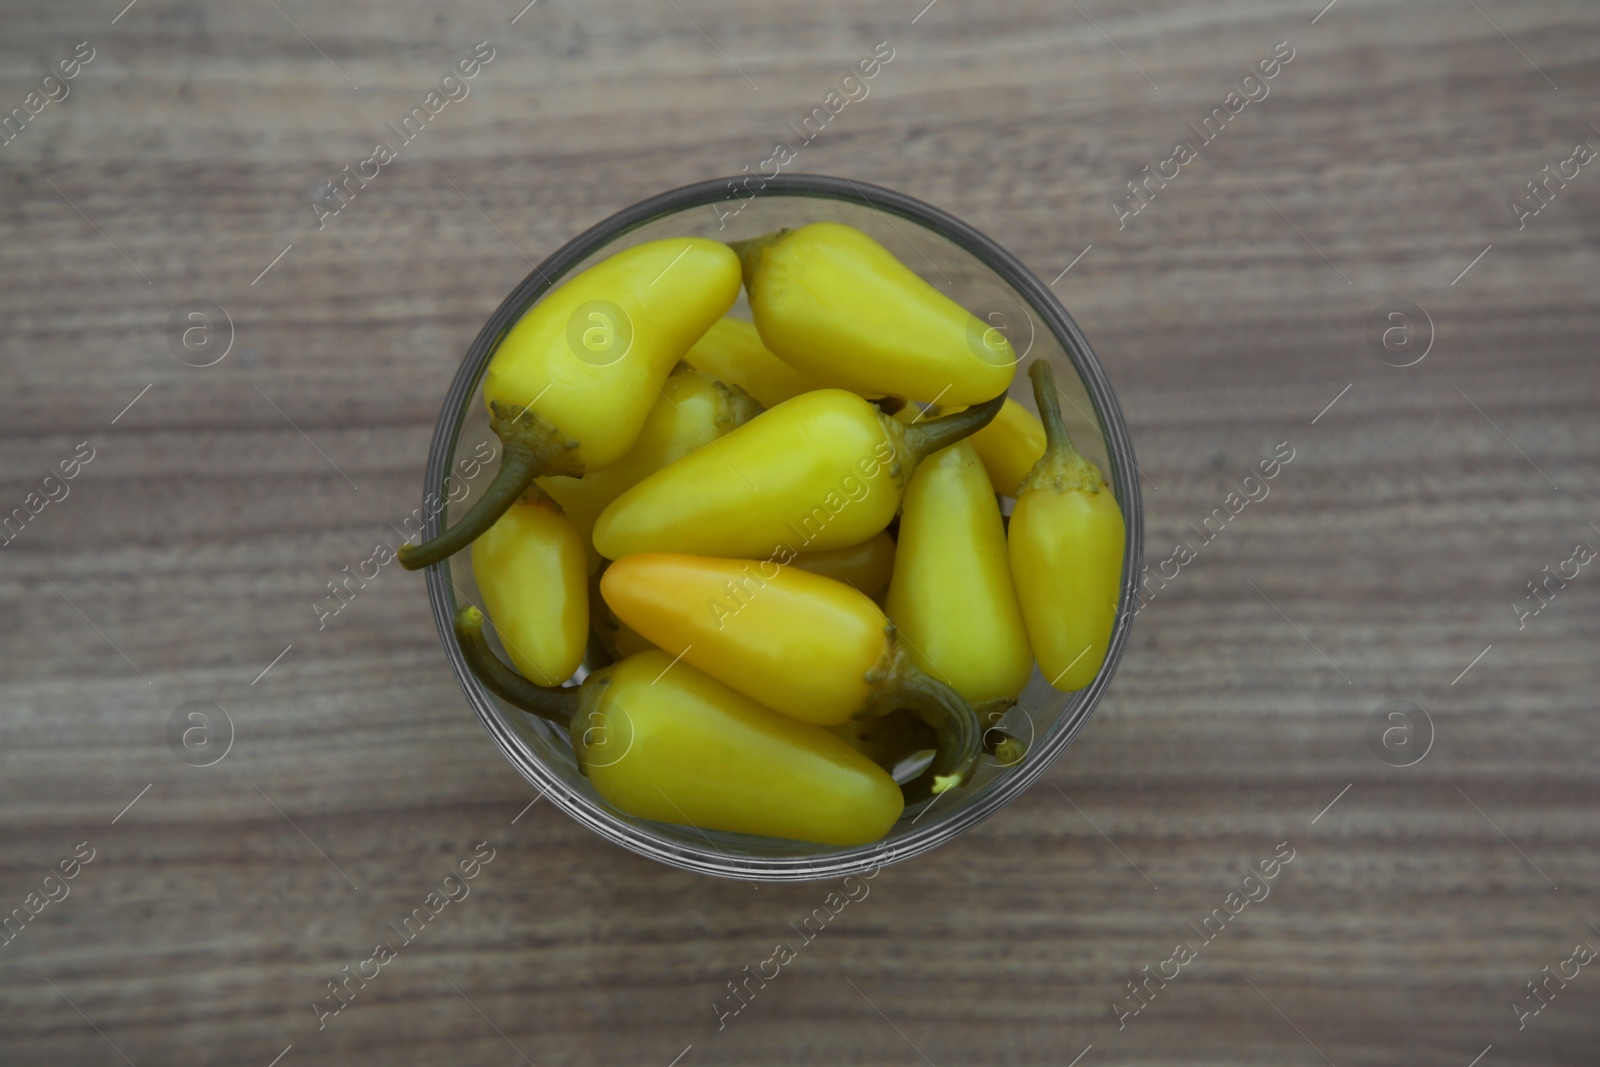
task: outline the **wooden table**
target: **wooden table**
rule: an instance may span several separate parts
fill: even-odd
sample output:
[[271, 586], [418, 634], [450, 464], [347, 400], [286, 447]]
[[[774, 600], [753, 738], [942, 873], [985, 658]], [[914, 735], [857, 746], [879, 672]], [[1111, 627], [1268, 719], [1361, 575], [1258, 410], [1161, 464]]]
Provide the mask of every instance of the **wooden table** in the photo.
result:
[[[1567, 161], [1580, 141], [1600, 148], [1600, 13], [1582, 0], [1220, 2], [815, 3], [807, 5], [346, 2], [6, 3], [0, 105], [29, 119], [0, 151], [3, 508], [55, 493], [1, 548], [0, 909], [40, 907], [0, 951], [0, 1063], [23, 1064], [1083, 1064], [1594, 1064], [1600, 1029], [1600, 968], [1567, 962], [1580, 942], [1600, 948], [1596, 571], [1587, 565], [1534, 615], [1525, 583], [1600, 541], [1596, 356], [1600, 171]], [[1055, 289], [1094, 341], [1127, 414], [1145, 476], [1149, 562], [1164, 560], [1283, 441], [1295, 459], [1149, 603], [1108, 699], [1040, 786], [959, 842], [882, 875], [719, 1031], [714, 1005], [832, 886], [751, 887], [685, 875], [606, 845], [543, 803], [491, 746], [444, 665], [419, 579], [389, 567], [319, 631], [314, 604], [414, 507], [439, 399], [478, 325], [533, 262], [585, 226], [655, 191], [756, 166], [881, 41], [893, 58], [789, 168], [880, 182], [948, 208], [1012, 249]], [[483, 841], [494, 855], [469, 888], [320, 1030], [313, 1004]], [[313, 190], [361, 161], [482, 40], [494, 57], [320, 230]], [[222, 760], [197, 768], [174, 757], [168, 725], [191, 700], [223, 707], [236, 735]], [[1407, 700], [1431, 717], [1432, 748], [1408, 768], [1368, 744], [1373, 715]], [[1194, 930], [1284, 841], [1295, 858], [1210, 942]], [[65, 98], [27, 116], [27, 94], [86, 41]], [[1538, 1015], [1524, 983], [1577, 969]], [[1267, 82], [1242, 80], [1281, 41], [1293, 57]], [[1124, 181], [1166, 172], [1135, 201]], [[1524, 187], [1551, 167], [1546, 205]], [[91, 450], [68, 482], [45, 475]]]

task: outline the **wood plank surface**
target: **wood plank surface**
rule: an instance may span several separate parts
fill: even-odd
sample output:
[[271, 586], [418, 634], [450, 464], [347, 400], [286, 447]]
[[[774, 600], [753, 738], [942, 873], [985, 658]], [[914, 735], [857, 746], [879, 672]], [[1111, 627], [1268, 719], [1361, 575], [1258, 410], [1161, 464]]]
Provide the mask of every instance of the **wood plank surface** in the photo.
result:
[[[33, 1064], [667, 1064], [1590, 1065], [1600, 1045], [1600, 967], [1528, 994], [1583, 943], [1600, 949], [1599, 594], [1591, 566], [1518, 627], [1526, 584], [1586, 543], [1599, 547], [1600, 169], [1584, 165], [1519, 226], [1509, 202], [1600, 135], [1600, 11], [1583, 0], [1130, 0], [774, 4], [240, 0], [0, 2], [0, 112], [29, 118], [0, 150], [0, 510], [17, 506], [84, 443], [94, 458], [0, 552], [0, 913], [20, 906], [75, 849], [94, 858], [0, 952], [0, 1063]], [[1138, 617], [1121, 671], [1093, 721], [1035, 789], [955, 844], [882, 873], [735, 1016], [713, 1008], [833, 887], [751, 885], [689, 876], [612, 848], [533, 796], [468, 711], [441, 655], [420, 579], [390, 567], [320, 631], [313, 604], [415, 505], [440, 397], [478, 326], [533, 263], [584, 227], [652, 193], [755, 166], [881, 41], [894, 58], [789, 168], [881, 183], [947, 208], [1013, 250], [1058, 293], [1091, 338], [1119, 394], [1145, 476], [1148, 561], [1164, 560], [1280, 441], [1296, 458]], [[494, 58], [346, 208], [319, 229], [311, 191], [363, 157], [480, 40]], [[320, 1029], [314, 1002], [483, 841], [495, 852], [470, 889]], [[1368, 719], [1387, 701], [1412, 701], [1432, 717], [1432, 749], [1413, 767], [1389, 767], [1367, 745]], [[215, 766], [189, 767], [168, 749], [168, 720], [189, 700], [225, 707], [236, 737]], [[174, 357], [168, 319], [191, 300], [225, 309], [234, 347], [209, 368]], [[1403, 299], [1423, 309], [1432, 346], [1415, 366], [1388, 366], [1367, 341], [1375, 311]], [[1295, 858], [1213, 941], [1193, 930], [1283, 841]], [[1209, 144], [1197, 127], [1281, 41], [1294, 55]], [[1120, 226], [1114, 204], [1186, 139], [1197, 155]], [[33, 116], [24, 101], [83, 41], [94, 56]], [[1172, 981], [1129, 992], [1182, 942], [1196, 950]]]

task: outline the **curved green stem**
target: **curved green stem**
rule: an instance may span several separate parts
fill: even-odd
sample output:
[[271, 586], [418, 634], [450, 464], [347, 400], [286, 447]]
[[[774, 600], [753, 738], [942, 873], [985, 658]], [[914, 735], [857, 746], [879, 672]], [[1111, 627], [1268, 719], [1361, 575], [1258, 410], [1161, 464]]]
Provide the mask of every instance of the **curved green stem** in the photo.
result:
[[1076, 453], [1062, 417], [1052, 366], [1045, 360], [1041, 359], [1033, 363], [1029, 370], [1038, 411], [1046, 433], [1047, 451], [1064, 451]]
[[954, 413], [906, 426], [903, 437], [906, 449], [914, 466], [928, 456], [965, 438], [987, 426], [1001, 410], [1007, 397], [1004, 392], [990, 400]]
[[[994, 756], [1002, 768], [1009, 768], [1020, 762], [1027, 755], [1027, 747], [1022, 741], [994, 727], [990, 728], [983, 733], [983, 750], [990, 755]], [[936, 795], [938, 776], [932, 765], [917, 777], [901, 786], [904, 801], [907, 807]]]
[[1017, 488], [1017, 498], [1032, 492], [1048, 489], [1057, 492], [1075, 491], [1100, 492], [1107, 484], [1099, 468], [1076, 449], [1069, 436], [1061, 413], [1053, 371], [1048, 362], [1039, 359], [1029, 368], [1040, 417], [1045, 429], [1047, 443], [1045, 451]]
[[982, 728], [975, 710], [951, 687], [927, 675], [913, 664], [890, 636], [889, 667], [874, 679], [878, 686], [865, 712], [880, 715], [903, 708], [914, 712], [936, 731], [939, 740], [936, 755], [923, 777], [931, 776], [931, 791], [937, 794], [959, 785], [969, 777], [982, 751]]
[[926, 800], [935, 795], [936, 776], [931, 766], [917, 777], [901, 785], [901, 789], [904, 803], [907, 808], [919, 802]]
[[404, 544], [396, 554], [403, 567], [409, 570], [416, 570], [444, 560], [465, 547], [483, 533], [507, 510], [512, 506], [541, 471], [537, 470], [538, 449], [514, 438], [505, 443], [501, 465], [493, 480], [479, 499], [458, 523], [422, 545]]
[[537, 686], [500, 661], [488, 646], [483, 634], [484, 615], [470, 604], [459, 609], [454, 618], [454, 631], [469, 666], [473, 673], [490, 691], [513, 705], [567, 727], [579, 706], [581, 687], [562, 687], [548, 688]]
[[526, 406], [512, 414], [513, 407], [498, 401], [491, 403], [491, 428], [503, 443], [501, 465], [481, 497], [455, 526], [422, 545], [404, 544], [396, 555], [406, 569], [415, 570], [437, 563], [460, 551], [491, 527], [497, 519], [519, 499], [537, 477], [549, 475], [583, 476], [584, 471], [577, 443]]

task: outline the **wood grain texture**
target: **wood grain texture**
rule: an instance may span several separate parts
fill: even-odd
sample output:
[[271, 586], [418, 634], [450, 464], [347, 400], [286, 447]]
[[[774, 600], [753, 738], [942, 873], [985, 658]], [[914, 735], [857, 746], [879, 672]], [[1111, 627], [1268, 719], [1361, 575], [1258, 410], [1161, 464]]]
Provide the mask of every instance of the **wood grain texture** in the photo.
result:
[[[1582, 0], [1278, 1], [1274, 0], [751, 4], [391, 1], [0, 3], [0, 115], [84, 40], [96, 57], [0, 154], [0, 508], [17, 506], [82, 441], [96, 457], [0, 554], [0, 912], [18, 906], [81, 841], [96, 857], [0, 954], [0, 1063], [261, 1064], [325, 1064], [1071, 1064], [1206, 1064], [1469, 1065], [1595, 1063], [1600, 971], [1587, 967], [1520, 1030], [1512, 1005], [1581, 941], [1600, 948], [1598, 577], [1587, 569], [1519, 631], [1523, 583], [1585, 541], [1598, 545], [1600, 172], [1586, 166], [1520, 231], [1506, 201], [1582, 141], [1600, 147], [1600, 13]], [[827, 895], [828, 885], [753, 888], [678, 874], [610, 847], [542, 803], [489, 744], [444, 666], [419, 579], [389, 568], [320, 632], [311, 603], [415, 505], [439, 398], [478, 325], [534, 262], [585, 226], [653, 192], [754, 166], [881, 40], [895, 57], [791, 168], [879, 182], [948, 208], [1005, 244], [1048, 281], [1092, 245], [1054, 287], [1090, 336], [1118, 391], [1147, 480], [1147, 559], [1160, 561], [1282, 440], [1296, 458], [1142, 613], [1109, 699], [1040, 786], [961, 841], [883, 874], [719, 1031], [712, 1005]], [[496, 58], [344, 211], [317, 230], [309, 190], [361, 158], [480, 39]], [[498, 851], [472, 886], [320, 1032], [311, 1004], [483, 840]], [[1109, 206], [1283, 40], [1295, 58], [1123, 229]], [[1273, 884], [1121, 1029], [1112, 1006], [1283, 840], [1297, 853]], [[235, 348], [215, 367], [185, 367], [167, 349], [168, 314], [190, 299], [221, 304], [236, 326]], [[1412, 700], [1430, 712], [1437, 738], [1421, 764], [1396, 770], [1368, 751], [1367, 717], [1387, 700]], [[224, 705], [238, 733], [225, 760], [197, 770], [167, 750], [168, 716], [190, 699]], [[1365, 339], [1374, 308], [1404, 298], [1424, 307], [1437, 332], [1427, 359], [1403, 370], [1379, 362]]]

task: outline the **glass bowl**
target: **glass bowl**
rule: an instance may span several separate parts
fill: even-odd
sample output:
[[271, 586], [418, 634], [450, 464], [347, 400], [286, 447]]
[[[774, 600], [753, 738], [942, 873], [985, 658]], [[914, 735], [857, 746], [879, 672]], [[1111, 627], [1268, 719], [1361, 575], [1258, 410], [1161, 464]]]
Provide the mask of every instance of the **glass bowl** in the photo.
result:
[[[616, 214], [569, 241], [530, 273], [501, 304], [471, 344], [443, 404], [429, 456], [424, 487], [424, 528], [414, 541], [435, 535], [488, 484], [498, 464], [500, 444], [491, 432], [479, 386], [498, 341], [529, 308], [567, 277], [634, 243], [671, 236], [702, 236], [727, 241], [824, 220], [854, 225], [884, 245], [929, 282], [1007, 335], [1019, 355], [1019, 373], [1035, 358], [1049, 359], [1066, 402], [1064, 414], [1075, 445], [1108, 476], [1124, 514], [1127, 534], [1118, 617], [1104, 664], [1093, 684], [1072, 694], [1054, 691], [1037, 671], [1000, 726], [1029, 745], [1026, 756], [1008, 767], [987, 756], [962, 788], [908, 807], [887, 838], [869, 846], [835, 847], [672, 825], [634, 818], [608, 807], [578, 770], [565, 729], [501, 702], [470, 672], [451, 625], [457, 609], [467, 599], [480, 605], [467, 550], [425, 571], [431, 607], [446, 654], [472, 708], [507, 759], [554, 804], [591, 830], [626, 849], [687, 871], [746, 880], [806, 881], [867, 872], [940, 846], [997, 811], [1033, 783], [1081, 730], [1108, 685], [1125, 648], [1142, 553], [1142, 507], [1136, 469], [1123, 418], [1105, 374], [1081, 331], [1047, 286], [995, 242], [944, 211], [892, 190], [826, 175], [710, 180], [654, 196]], [[1030, 379], [1017, 373], [1010, 394], [1032, 410]], [[742, 293], [731, 314], [750, 317]]]

